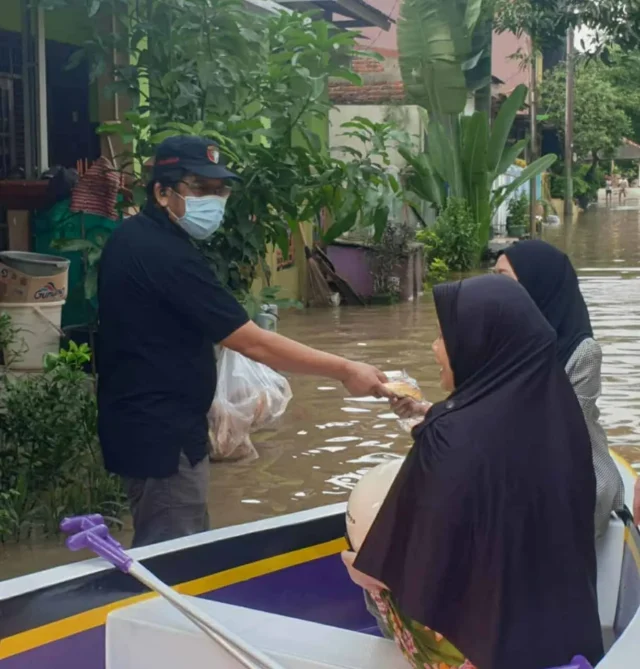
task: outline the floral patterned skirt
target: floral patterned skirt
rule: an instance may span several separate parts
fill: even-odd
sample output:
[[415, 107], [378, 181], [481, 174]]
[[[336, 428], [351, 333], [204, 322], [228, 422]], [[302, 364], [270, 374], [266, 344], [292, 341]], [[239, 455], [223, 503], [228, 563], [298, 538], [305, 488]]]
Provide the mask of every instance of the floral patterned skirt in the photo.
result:
[[390, 592], [384, 591], [378, 594], [370, 594], [371, 599], [376, 606], [383, 622], [406, 658], [414, 669], [476, 669], [472, 663], [468, 660], [450, 643], [443, 636], [416, 622], [403, 616], [399, 610]]

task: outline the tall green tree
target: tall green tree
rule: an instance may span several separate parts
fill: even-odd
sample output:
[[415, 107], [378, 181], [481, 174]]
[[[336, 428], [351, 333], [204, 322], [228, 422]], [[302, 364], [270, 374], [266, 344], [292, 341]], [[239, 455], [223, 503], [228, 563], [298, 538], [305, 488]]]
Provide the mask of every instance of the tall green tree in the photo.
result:
[[[599, 160], [612, 157], [621, 144], [623, 138], [631, 135], [633, 131], [632, 122], [624, 108], [630, 103], [625, 98], [631, 85], [621, 87], [614, 82], [614, 69], [597, 60], [582, 59], [575, 66], [574, 107], [575, 111], [573, 143], [575, 152], [579, 160], [590, 161], [595, 168]], [[541, 90], [543, 108], [552, 123], [558, 128], [561, 136], [564, 132], [566, 71], [563, 63], [546, 77]], [[638, 93], [630, 92], [634, 101], [638, 101]]]
[[569, 28], [588, 27], [591, 33], [590, 45], [592, 50], [597, 51], [614, 44], [626, 50], [632, 50], [640, 47], [640, 3], [636, 0], [494, 0], [495, 26], [498, 32], [510, 31], [516, 34], [526, 33], [531, 37], [538, 49], [556, 46], [563, 41]]
[[[74, 59], [87, 58], [94, 78], [108, 72], [113, 80], [101, 94], [126, 96], [130, 110], [116, 123], [103, 125], [99, 132], [121, 136], [122, 144], [131, 148], [119, 156], [120, 168], [128, 169], [137, 204], [145, 200], [143, 167], [158, 143], [171, 134], [196, 134], [217, 141], [243, 180], [243, 187], [234, 192], [228, 204], [223, 228], [201, 248], [223, 282], [235, 291], [249, 290], [270, 244], [277, 244], [285, 255], [288, 251], [290, 234], [301, 222], [313, 220], [324, 209], [328, 209], [334, 222], [327, 234], [329, 239], [341, 235], [361, 219], [374, 226], [378, 238], [401, 191], [398, 181], [367, 153], [342, 161], [331, 157], [322, 144], [331, 104], [328, 94], [328, 77], [341, 78], [357, 85], [361, 79], [345, 66], [355, 54], [356, 33], [339, 31], [333, 25], [312, 15], [285, 12], [265, 15], [249, 10], [241, 0], [157, 0], [133, 3], [128, 0], [38, 0], [53, 10], [65, 5], [86, 16], [92, 33]], [[368, 128], [374, 137], [378, 128]]]
[[619, 100], [620, 108], [624, 110], [630, 121], [632, 128], [629, 137], [635, 141], [640, 143], [640, 87], [638, 83], [640, 79], [640, 49], [625, 51], [618, 47], [616, 47], [602, 54], [602, 62], [607, 68], [603, 74], [619, 93]]

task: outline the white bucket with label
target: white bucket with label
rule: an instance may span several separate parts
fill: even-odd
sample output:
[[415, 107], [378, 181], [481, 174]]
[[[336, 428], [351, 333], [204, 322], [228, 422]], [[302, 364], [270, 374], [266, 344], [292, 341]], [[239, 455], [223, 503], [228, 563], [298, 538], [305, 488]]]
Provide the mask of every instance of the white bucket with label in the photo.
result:
[[0, 303], [0, 313], [6, 313], [11, 317], [14, 328], [19, 330], [13, 343], [3, 350], [5, 363], [13, 370], [34, 371], [42, 370], [44, 357], [49, 353], [58, 353], [60, 348], [60, 339], [63, 334], [61, 327], [61, 312], [66, 300], [56, 302], [42, 303]]

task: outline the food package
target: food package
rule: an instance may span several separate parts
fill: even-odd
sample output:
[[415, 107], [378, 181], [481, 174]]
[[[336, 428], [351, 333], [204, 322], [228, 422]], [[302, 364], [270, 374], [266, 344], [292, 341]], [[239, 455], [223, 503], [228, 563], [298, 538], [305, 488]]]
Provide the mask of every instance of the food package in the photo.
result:
[[[389, 382], [384, 386], [398, 398], [401, 399], [408, 397], [418, 402], [424, 402], [425, 400], [423, 395], [416, 380], [411, 377], [404, 371], [398, 372], [388, 373]], [[423, 417], [410, 418], [398, 418], [398, 426], [405, 432], [410, 434], [414, 428], [423, 421]]]
[[415, 379], [411, 378], [404, 371], [400, 374], [396, 373], [392, 376], [388, 374], [389, 381], [384, 385], [386, 389], [398, 398], [401, 399], [408, 397], [419, 402], [424, 401], [424, 398], [420, 389]]
[[290, 385], [285, 378], [265, 365], [255, 362], [232, 350], [223, 348], [218, 359], [218, 380], [216, 394], [209, 414], [210, 460], [215, 461], [232, 461], [254, 459], [259, 456], [250, 439], [250, 434], [256, 431], [273, 425], [284, 413], [292, 396]]

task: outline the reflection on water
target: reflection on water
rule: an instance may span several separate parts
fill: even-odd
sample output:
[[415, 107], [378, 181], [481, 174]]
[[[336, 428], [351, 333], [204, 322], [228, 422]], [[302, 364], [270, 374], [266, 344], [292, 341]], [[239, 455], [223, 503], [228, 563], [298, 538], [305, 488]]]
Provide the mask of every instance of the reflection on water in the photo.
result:
[[598, 210], [581, 216], [571, 225], [545, 231], [545, 238], [570, 253], [579, 272], [583, 292], [589, 308], [595, 333], [603, 348], [603, 394], [600, 404], [602, 419], [608, 431], [611, 445], [620, 450], [631, 462], [640, 468], [640, 360], [640, 215], [638, 211], [620, 210], [611, 212]]
[[[402, 430], [385, 402], [347, 398], [342, 388], [330, 382], [306, 378], [292, 378], [291, 383], [294, 395], [288, 411], [278, 428], [256, 435], [255, 442], [261, 458], [248, 464], [212, 464], [210, 496], [211, 519], [214, 527], [236, 524], [346, 500], [355, 483], [370, 467], [405, 454], [410, 445], [410, 436]], [[599, 210], [583, 214], [570, 224], [544, 230], [544, 238], [569, 252], [578, 269], [596, 333], [604, 348], [604, 383], [601, 410], [612, 444], [640, 466], [640, 388], [640, 212]], [[432, 297], [426, 294], [420, 303], [362, 309], [311, 310], [283, 315], [280, 326], [281, 333], [313, 346], [356, 360], [370, 362], [385, 370], [405, 370], [421, 384], [425, 396], [434, 402], [443, 396], [438, 384], [439, 373], [429, 348], [437, 332]], [[8, 548], [0, 565], [0, 579], [67, 561], [71, 558], [60, 545], [48, 545], [35, 550]]]

